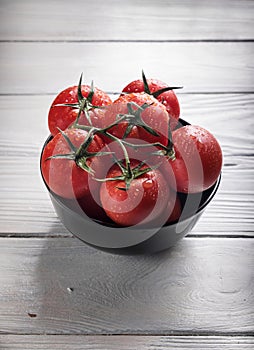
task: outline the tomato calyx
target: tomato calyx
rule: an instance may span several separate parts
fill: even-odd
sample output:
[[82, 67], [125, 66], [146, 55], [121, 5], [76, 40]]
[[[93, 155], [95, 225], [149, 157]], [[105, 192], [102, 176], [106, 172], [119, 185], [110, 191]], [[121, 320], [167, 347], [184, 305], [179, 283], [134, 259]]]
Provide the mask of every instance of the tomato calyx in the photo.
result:
[[144, 122], [141, 115], [144, 110], [152, 105], [152, 104], [143, 103], [141, 106], [134, 102], [128, 102], [127, 105], [128, 113], [126, 114], [118, 114], [117, 118], [118, 117], [123, 118], [128, 122], [128, 125], [123, 136], [123, 140], [124, 139], [129, 135], [135, 125], [141, 127], [149, 133], [154, 136], [159, 136], [159, 134]]
[[161, 164], [158, 164], [154, 166], [147, 166], [146, 161], [143, 161], [139, 163], [139, 164], [132, 168], [130, 164], [130, 161], [124, 160], [126, 161], [115, 159], [115, 165], [116, 163], [119, 167], [122, 173], [122, 175], [101, 179], [97, 179], [95, 180], [103, 182], [112, 181], [124, 181], [125, 183], [125, 187], [122, 187], [116, 186], [117, 189], [125, 191], [128, 191], [133, 180], [151, 171], [158, 168]]
[[96, 152], [90, 152], [89, 153], [88, 148], [93, 140], [95, 134], [96, 128], [91, 128], [86, 137], [84, 141], [80, 146], [79, 148], [75, 147], [75, 146], [71, 141], [69, 137], [67, 136], [65, 132], [58, 128], [59, 131], [68, 145], [70, 149], [71, 153], [61, 154], [56, 154], [47, 158], [46, 160], [55, 159], [66, 159], [75, 161], [77, 165], [78, 166], [92, 175], [94, 175], [94, 171], [89, 165], [87, 161], [91, 158], [95, 156], [101, 156], [110, 155], [113, 153], [111, 152], [102, 151]]
[[176, 89], [181, 89], [184, 87], [171, 87], [169, 86], [158, 90], [152, 93], [150, 90], [149, 85], [147, 81], [147, 79], [143, 70], [142, 71], [142, 78], [144, 86], [144, 92], [148, 94], [153, 96], [154, 98], [158, 98], [158, 96], [165, 92]]
[[78, 122], [82, 112], [84, 112], [85, 115], [90, 125], [92, 126], [91, 117], [90, 119], [89, 111], [92, 109], [98, 108], [102, 108], [102, 106], [97, 106], [92, 104], [92, 100], [94, 95], [94, 84], [92, 80], [90, 87], [90, 91], [87, 97], [84, 97], [82, 93], [82, 83], [83, 73], [82, 73], [79, 80], [77, 93], [78, 101], [79, 102], [69, 103], [57, 104], [54, 106], [59, 106], [70, 107], [74, 109], [79, 109], [79, 111], [76, 119], [73, 125], [75, 126]]
[[94, 138], [94, 131], [92, 128], [88, 133], [85, 140], [80, 146], [75, 153], [75, 161], [78, 166], [89, 173], [93, 175], [94, 175], [94, 172], [92, 168], [88, 166], [87, 160], [95, 156], [100, 156], [105, 155], [111, 153], [109, 152], [89, 152], [88, 149], [89, 145], [90, 145]]

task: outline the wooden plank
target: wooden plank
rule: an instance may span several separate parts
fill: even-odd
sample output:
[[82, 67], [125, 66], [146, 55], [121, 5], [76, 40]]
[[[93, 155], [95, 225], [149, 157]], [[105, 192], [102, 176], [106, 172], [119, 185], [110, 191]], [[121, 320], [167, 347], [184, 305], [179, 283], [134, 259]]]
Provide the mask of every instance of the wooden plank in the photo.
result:
[[[1, 221], [0, 235], [19, 235], [23, 236], [56, 235], [70, 236], [56, 217], [40, 176], [39, 167], [39, 152], [48, 134], [47, 127], [47, 111], [54, 96], [1, 96], [0, 101], [0, 112], [3, 122], [0, 131], [0, 217]], [[194, 124], [199, 124], [205, 127], [215, 134], [222, 146], [224, 155], [224, 163], [222, 181], [219, 191], [199, 222], [191, 233], [195, 235], [253, 235], [253, 222], [254, 218], [253, 197], [254, 185], [253, 187], [254, 172], [253, 159], [249, 156], [253, 153], [252, 120], [252, 113], [254, 106], [252, 95], [191, 95], [183, 94], [179, 97], [182, 108], [182, 117]]]
[[85, 43], [42, 43], [0, 43], [0, 67], [1, 83], [0, 90], [1, 94], [49, 93], [59, 91], [62, 87], [76, 84], [82, 71], [84, 72], [85, 80], [89, 83], [93, 79], [98, 86], [105, 90], [114, 92], [119, 91], [129, 82], [141, 76], [141, 70], [145, 69], [146, 75], [156, 77], [174, 86], [184, 86], [184, 92], [253, 92], [253, 64], [254, 42], [215, 43]]
[[159, 254], [126, 256], [108, 254], [89, 247], [74, 238], [24, 239], [8, 238], [0, 238], [0, 329], [2, 333], [27, 334], [153, 334], [169, 335], [176, 333], [192, 335], [215, 335], [215, 333], [241, 335], [254, 334], [254, 275], [253, 239], [210, 238], [200, 239], [191, 238], [182, 240], [175, 248]]
[[125, 335], [121, 336], [101, 336], [57, 335], [59, 336], [51, 335], [0, 335], [0, 344], [2, 344], [2, 350], [6, 350], [10, 349], [15, 350], [53, 350], [51, 349], [59, 350], [77, 350], [81, 349], [98, 350], [156, 350], [160, 349], [169, 350], [176, 350], [174, 349], [185, 350], [195, 349], [199, 350], [210, 349], [238, 350], [253, 349], [254, 343], [254, 339], [251, 337], [244, 337], [236, 336], [232, 337], [220, 336], [211, 336], [207, 337], [201, 336], [143, 336], [129, 336]]
[[6, 40], [138, 40], [218, 40], [253, 39], [254, 35], [253, 31], [254, 7], [253, 2], [244, 0], [240, 2], [236, 0], [213, 1], [205, 0], [195, 0], [190, 2], [182, 0], [178, 1], [166, 1], [160, 0], [155, 3], [151, 0], [143, 1], [128, 0], [120, 3], [116, 0], [105, 1], [101, 0], [89, 1], [62, 2], [46, 0], [42, 3], [29, 0], [13, 1], [3, 0], [1, 4], [1, 34], [0, 39]]
[[[0, 204], [0, 222], [1, 220], [0, 233], [1, 236], [32, 236], [36, 237], [41, 235], [58, 236], [69, 236], [70, 235], [57, 218], [52, 206], [44, 185], [39, 174], [38, 153], [38, 157], [32, 157], [28, 160], [26, 156], [19, 159], [14, 157], [10, 160], [6, 159], [0, 159], [0, 167], [6, 171], [1, 171], [0, 178], [0, 189], [1, 193]], [[232, 161], [240, 164], [224, 167], [221, 185], [215, 197], [191, 233], [195, 235], [227, 235], [253, 236], [254, 211], [253, 202], [253, 190], [254, 168], [253, 161], [243, 157], [233, 157]]]
[[[254, 102], [252, 94], [181, 94], [177, 93], [181, 109], [181, 117], [193, 124], [201, 125], [211, 131], [218, 139], [222, 146], [226, 165], [231, 161], [230, 157], [235, 156], [247, 156], [251, 155], [253, 148], [253, 136], [252, 132], [253, 124], [253, 116]], [[8, 156], [13, 156], [18, 153], [23, 156], [37, 156], [39, 150], [42, 146], [49, 133], [47, 125], [49, 108], [56, 94], [47, 96], [0, 96], [0, 114], [1, 118], [0, 139], [1, 155]], [[59, 92], [68, 86], [63, 84], [59, 89]], [[116, 99], [119, 95], [111, 95], [112, 99]]]

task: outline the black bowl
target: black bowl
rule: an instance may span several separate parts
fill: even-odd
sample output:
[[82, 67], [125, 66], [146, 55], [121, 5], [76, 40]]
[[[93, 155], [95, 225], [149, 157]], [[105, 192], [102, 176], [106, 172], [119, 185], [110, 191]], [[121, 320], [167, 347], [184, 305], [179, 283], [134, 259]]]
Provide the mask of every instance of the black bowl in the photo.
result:
[[[178, 193], [181, 203], [182, 209], [182, 213], [179, 220], [165, 225], [161, 227], [157, 227], [150, 224], [150, 226], [141, 226], [121, 227], [109, 220], [102, 221], [88, 217], [81, 208], [76, 200], [66, 200], [51, 191], [43, 179], [48, 191], [53, 205], [57, 215], [67, 229], [75, 236], [89, 245], [108, 252], [120, 254], [130, 254], [153, 253], [161, 251], [170, 248], [191, 231], [203, 213], [205, 209], [214, 196], [218, 189], [221, 177], [220, 175], [215, 184], [204, 192], [195, 194], [188, 194]], [[180, 126], [190, 124], [180, 118]], [[50, 136], [46, 141], [42, 149], [42, 153], [45, 146], [53, 136]]]

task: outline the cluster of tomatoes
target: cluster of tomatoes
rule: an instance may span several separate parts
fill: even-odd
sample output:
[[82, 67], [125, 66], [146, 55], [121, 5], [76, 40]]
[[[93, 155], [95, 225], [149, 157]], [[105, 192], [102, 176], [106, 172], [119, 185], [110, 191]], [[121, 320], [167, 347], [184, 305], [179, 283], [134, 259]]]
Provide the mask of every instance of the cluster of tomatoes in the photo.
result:
[[211, 187], [216, 181], [221, 171], [222, 163], [222, 153], [219, 143], [212, 134], [200, 126], [184, 125], [179, 121], [180, 109], [178, 100], [174, 90], [178, 87], [171, 87], [156, 79], [146, 79], [143, 72], [142, 79], [133, 81], [125, 87], [119, 97], [114, 101], [103, 91], [91, 85], [82, 85], [82, 75], [77, 86], [72, 86], [60, 92], [51, 105], [48, 117], [48, 124], [52, 137], [44, 147], [41, 159], [42, 175], [50, 190], [62, 199], [75, 200], [89, 217], [103, 221], [111, 220], [120, 226], [129, 226], [147, 223], [162, 225], [179, 219], [182, 211], [179, 193], [191, 194], [201, 193]]

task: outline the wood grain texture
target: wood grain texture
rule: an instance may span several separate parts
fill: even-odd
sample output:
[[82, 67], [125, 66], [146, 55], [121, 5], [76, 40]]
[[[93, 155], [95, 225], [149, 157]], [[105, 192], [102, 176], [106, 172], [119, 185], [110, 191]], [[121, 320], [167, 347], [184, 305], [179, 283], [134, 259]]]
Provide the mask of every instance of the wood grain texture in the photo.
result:
[[175, 336], [117, 336], [93, 336], [51, 335], [0, 335], [0, 344], [2, 344], [2, 350], [61, 350], [87, 350], [85, 349], [94, 350], [174, 350], [188, 350], [192, 349], [201, 350], [215, 349], [220, 350], [231, 350], [248, 349], [252, 350], [254, 346], [254, 339], [251, 337], [244, 337], [236, 336], [232, 337], [214, 336], [189, 336], [187, 337], [183, 336], [179, 337]]
[[[0, 112], [2, 123], [0, 130], [0, 217], [1, 221], [0, 230], [0, 235], [42, 236], [49, 235], [69, 236], [70, 235], [57, 219], [43, 183], [40, 177], [39, 164], [40, 150], [48, 134], [47, 127], [47, 111], [54, 96], [1, 96], [0, 101]], [[254, 183], [254, 164], [251, 155], [253, 151], [253, 111], [254, 105], [252, 95], [195, 95], [181, 94], [179, 98], [182, 109], [182, 116], [191, 123], [201, 125], [215, 134], [222, 146], [224, 157], [224, 162], [222, 182], [218, 192], [192, 233], [200, 235], [214, 234], [227, 235], [253, 235], [254, 210], [253, 205]]]
[[120, 3], [116, 0], [105, 1], [101, 0], [89, 1], [62, 2], [47, 0], [43, 2], [36, 2], [31, 0], [15, 1], [3, 0], [1, 4], [1, 31], [0, 39], [5, 40], [128, 40], [213, 40], [254, 39], [253, 25], [254, 15], [254, 5], [252, 1], [220, 0], [211, 1], [207, 0], [181, 1], [167, 1], [159, 0], [155, 2], [151, 0], [141, 1], [130, 0]]
[[[246, 0], [195, 0], [191, 1], [181, 0], [126, 0], [120, 4], [118, 0], [64, 1], [1, 0], [0, 8], [0, 241], [0, 350], [73, 349], [142, 349], [254, 349], [254, 282], [253, 227], [254, 219], [253, 108], [254, 2]], [[141, 68], [149, 75], [171, 84], [185, 86], [179, 94], [183, 118], [194, 124], [200, 124], [215, 134], [223, 147], [224, 161], [221, 186], [216, 196], [191, 234], [172, 249], [156, 255], [124, 256], [107, 254], [89, 247], [70, 235], [55, 215], [40, 175], [39, 166], [40, 149], [47, 135], [46, 115], [54, 93], [76, 83], [82, 71], [88, 84], [93, 78], [97, 86], [115, 95], [130, 81], [141, 76]]]
[[123, 256], [104, 253], [87, 246], [75, 238], [26, 239], [0, 238], [0, 329], [1, 333], [34, 334], [154, 334], [168, 335], [178, 333], [187, 335], [228, 334], [241, 335], [241, 332], [254, 335], [254, 258], [253, 253], [254, 239], [244, 239], [215, 238], [207, 239], [185, 239], [173, 249], [155, 255]]
[[216, 43], [74, 43], [37, 43], [0, 43], [0, 73], [1, 79], [0, 94], [51, 93], [58, 91], [64, 86], [75, 85], [78, 81], [80, 74], [84, 72], [85, 81], [89, 83], [93, 79], [98, 87], [104, 90], [113, 92], [120, 91], [129, 82], [141, 76], [141, 69], [145, 70], [147, 76], [157, 77], [172, 86], [184, 86], [184, 92], [254, 92], [253, 67], [254, 42]]

